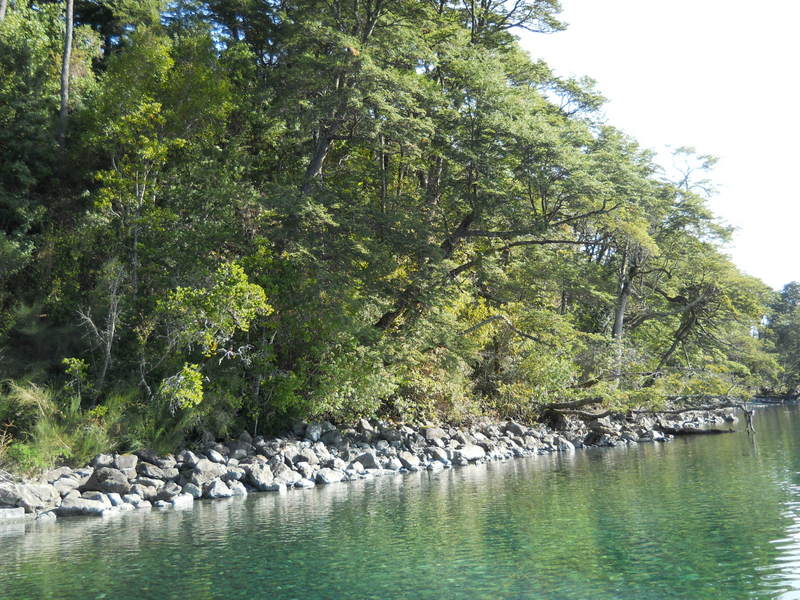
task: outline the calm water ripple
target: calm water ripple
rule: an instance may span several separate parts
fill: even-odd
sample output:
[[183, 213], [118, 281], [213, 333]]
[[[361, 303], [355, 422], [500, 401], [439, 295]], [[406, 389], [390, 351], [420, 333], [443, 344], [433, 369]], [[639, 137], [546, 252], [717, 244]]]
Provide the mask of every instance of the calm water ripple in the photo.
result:
[[51, 599], [302, 599], [574, 599], [800, 599], [800, 409], [781, 407], [759, 410], [755, 442], [742, 434], [680, 440], [672, 443], [540, 457], [442, 472], [338, 485], [281, 495], [260, 493], [243, 500], [199, 502], [190, 510], [178, 512], [127, 513], [105, 520], [78, 518], [47, 524], [0, 525], [0, 599]]

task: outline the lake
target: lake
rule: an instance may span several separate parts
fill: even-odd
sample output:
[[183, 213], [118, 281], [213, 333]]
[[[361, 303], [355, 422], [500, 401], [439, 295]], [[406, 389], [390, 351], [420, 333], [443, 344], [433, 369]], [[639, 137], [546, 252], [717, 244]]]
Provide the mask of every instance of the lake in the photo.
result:
[[191, 510], [123, 513], [106, 519], [74, 518], [51, 523], [0, 524], [0, 599], [276, 599], [630, 599], [800, 599], [800, 409], [794, 405], [758, 409], [753, 440], [744, 433], [678, 439], [670, 443], [587, 450], [429, 473], [425, 472], [277, 494], [251, 494], [248, 498], [197, 502]]

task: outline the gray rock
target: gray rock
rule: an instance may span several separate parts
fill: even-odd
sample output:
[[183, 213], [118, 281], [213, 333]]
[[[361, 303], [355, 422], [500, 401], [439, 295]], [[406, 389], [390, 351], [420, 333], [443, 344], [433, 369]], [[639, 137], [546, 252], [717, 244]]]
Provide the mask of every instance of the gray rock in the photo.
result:
[[163, 470], [171, 469], [176, 467], [177, 463], [175, 458], [172, 454], [168, 454], [164, 456], [159, 458], [154, 464]]
[[447, 434], [443, 429], [436, 427], [429, 427], [422, 430], [422, 434], [427, 441], [450, 438]]
[[114, 467], [119, 470], [123, 471], [127, 469], [135, 469], [137, 465], [139, 460], [137, 456], [133, 454], [123, 454], [121, 455], [117, 454], [114, 458]]
[[97, 491], [86, 491], [80, 496], [84, 499], [95, 501], [102, 503], [106, 508], [110, 508], [114, 505], [110, 500], [104, 493]]
[[208, 456], [208, 459], [215, 463], [224, 464], [226, 461], [224, 456], [218, 451], [212, 448], [206, 451], [206, 455]]
[[217, 479], [207, 484], [203, 487], [203, 494], [205, 498], [214, 499], [231, 497], [233, 494], [230, 488], [220, 479]]
[[322, 434], [322, 428], [321, 424], [317, 423], [309, 423], [306, 427], [304, 432], [305, 438], [313, 442], [318, 442]]
[[64, 466], [46, 472], [43, 476], [42, 479], [48, 483], [53, 484], [62, 477], [67, 476], [72, 474], [72, 469], [68, 467]]
[[428, 449], [432, 459], [432, 460], [437, 461], [443, 464], [451, 462], [447, 452], [443, 449], [436, 447], [432, 447]]
[[480, 446], [472, 444], [465, 444], [462, 448], [458, 450], [458, 457], [467, 461], [475, 461], [484, 458], [486, 454], [485, 450]]
[[105, 511], [109, 510], [106, 504], [101, 501], [69, 496], [62, 503], [55, 511], [59, 517], [66, 516], [88, 515], [95, 516], [102, 516]]
[[196, 499], [202, 498], [202, 489], [195, 484], [191, 482], [187, 482], [182, 489], [183, 493], [191, 496]]
[[313, 479], [313, 477], [315, 470], [309, 463], [305, 462], [300, 462], [295, 465], [296, 470], [306, 479]]
[[504, 428], [506, 433], [513, 435], [522, 437], [527, 434], [527, 428], [513, 421], [509, 421]]
[[63, 497], [67, 495], [71, 491], [75, 489], [80, 485], [80, 481], [72, 477], [62, 477], [53, 484], [57, 492]]
[[320, 461], [316, 453], [310, 448], [301, 448], [292, 458], [292, 462], [295, 464], [302, 462], [305, 462], [311, 465], [316, 465], [320, 463]]
[[163, 467], [162, 471], [164, 475], [164, 479], [170, 481], [175, 481], [180, 478], [180, 473], [178, 469], [174, 467]]
[[237, 480], [236, 480], [229, 483], [228, 486], [232, 492], [233, 496], [247, 496], [247, 490], [243, 483]]
[[131, 505], [135, 507], [139, 505], [143, 500], [143, 498], [137, 494], [127, 494], [122, 497], [124, 503]]
[[366, 434], [373, 435], [377, 433], [376, 429], [373, 426], [367, 419], [362, 419], [358, 423], [358, 428], [361, 432]]
[[153, 464], [146, 462], [139, 462], [136, 467], [136, 472], [142, 477], [161, 480], [165, 479], [164, 471], [159, 467]]
[[147, 500], [154, 500], [158, 493], [158, 489], [155, 487], [147, 486], [140, 484], [135, 484], [131, 486], [130, 493], [141, 497]]
[[36, 518], [37, 521], [46, 522], [53, 522], [57, 520], [56, 510], [50, 510], [48, 511], [42, 512], [37, 515]]
[[229, 483], [232, 481], [241, 481], [245, 477], [245, 473], [244, 469], [236, 466], [231, 466], [229, 463], [226, 474], [222, 476], [223, 481]]
[[575, 450], [575, 445], [565, 438], [561, 436], [556, 436], [555, 442], [557, 449], [561, 452], [571, 452]]
[[114, 463], [114, 456], [107, 454], [97, 454], [91, 462], [91, 464], [95, 469], [105, 467], [112, 467]]
[[336, 471], [332, 469], [327, 468], [323, 468], [318, 471], [316, 475], [316, 483], [321, 484], [327, 484], [336, 483], [342, 481], [344, 477], [344, 473], [340, 471]]
[[274, 476], [268, 464], [250, 464], [242, 466], [246, 474], [246, 481], [256, 489], [262, 491], [266, 491], [273, 484]]
[[294, 487], [300, 489], [307, 489], [315, 487], [316, 485], [313, 480], [306, 479], [302, 479], [294, 484]]
[[180, 494], [172, 497], [169, 501], [175, 509], [188, 509], [193, 507], [194, 497], [189, 494]]
[[402, 462], [396, 457], [390, 457], [387, 461], [385, 467], [386, 468], [393, 471], [399, 471], [403, 466]]
[[180, 495], [183, 491], [180, 485], [172, 481], [165, 484], [158, 492], [157, 499], [169, 501], [176, 496]]
[[183, 464], [188, 467], [195, 467], [201, 459], [197, 455], [192, 452], [188, 450], [183, 450], [177, 455], [177, 460]]
[[364, 468], [363, 464], [358, 461], [352, 461], [348, 467], [348, 470], [352, 470], [356, 472], [357, 473], [363, 473], [365, 470], [365, 466]]
[[368, 451], [358, 456], [356, 459], [364, 468], [369, 469], [378, 469], [382, 468], [374, 452], [372, 451]]
[[302, 475], [291, 469], [284, 464], [279, 464], [273, 470], [274, 482], [282, 482], [288, 485], [293, 484], [303, 478]]
[[200, 487], [201, 487], [217, 478], [221, 477], [228, 472], [225, 465], [213, 462], [207, 459], [200, 459], [196, 465], [192, 470], [191, 475], [191, 482]]
[[343, 438], [340, 432], [336, 430], [334, 430], [323, 433], [320, 439], [321, 441], [330, 446], [337, 446], [341, 444], [343, 440]]
[[410, 452], [406, 451], [401, 451], [398, 456], [399, 459], [403, 466], [410, 469], [419, 467], [420, 463], [420, 459], [415, 455]]
[[159, 489], [164, 485], [164, 481], [157, 479], [145, 477], [140, 477], [130, 482], [133, 484], [143, 485], [149, 487], [153, 487]]
[[164, 509], [172, 507], [171, 503], [165, 500], [157, 500], [152, 503], [152, 506], [155, 508]]
[[130, 491], [131, 485], [122, 471], [112, 468], [106, 467], [102, 467], [95, 470], [85, 484], [82, 486], [84, 490], [91, 490], [100, 491], [105, 493], [114, 492], [124, 495]]
[[391, 442], [398, 441], [402, 441], [404, 435], [398, 430], [393, 428], [387, 427], [382, 429], [380, 434], [382, 439]]
[[17, 502], [17, 506], [24, 508], [26, 513], [36, 513], [57, 507], [62, 501], [60, 495], [53, 485], [46, 484], [19, 484], [17, 488], [19, 495]]
[[147, 500], [144, 500], [137, 505], [136, 504], [136, 509], [148, 509], [152, 508], [152, 506], [151, 502]]

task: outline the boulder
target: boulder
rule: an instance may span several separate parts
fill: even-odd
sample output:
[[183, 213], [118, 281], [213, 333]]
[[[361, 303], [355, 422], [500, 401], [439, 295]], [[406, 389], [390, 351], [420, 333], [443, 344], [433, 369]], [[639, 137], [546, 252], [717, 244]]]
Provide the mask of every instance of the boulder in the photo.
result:
[[177, 455], [177, 460], [182, 463], [187, 467], [195, 467], [201, 459], [197, 455], [192, 452], [188, 450], [183, 450]]
[[193, 507], [194, 497], [189, 494], [181, 494], [174, 496], [168, 500], [172, 504], [173, 508], [178, 509], [189, 509]]
[[563, 452], [571, 452], [575, 450], [575, 445], [565, 438], [561, 436], [557, 436], [555, 440], [555, 444], [558, 451]]
[[327, 445], [332, 446], [337, 446], [342, 443], [343, 439], [341, 433], [337, 430], [334, 430], [323, 433], [320, 440]]
[[295, 465], [296, 470], [306, 479], [312, 479], [314, 474], [315, 470], [308, 462], [300, 462]]
[[155, 499], [158, 493], [158, 488], [150, 486], [139, 484], [133, 484], [130, 489], [130, 493], [141, 497], [147, 500]]
[[202, 489], [198, 486], [191, 482], [189, 482], [184, 485], [182, 489], [183, 493], [191, 496], [196, 499], [202, 498]]
[[136, 469], [137, 474], [143, 477], [162, 480], [165, 479], [164, 471], [159, 467], [154, 464], [146, 462], [138, 462]]
[[248, 492], [245, 486], [239, 481], [233, 481], [228, 484], [233, 496], [246, 496]]
[[291, 469], [284, 464], [279, 464], [273, 471], [274, 482], [281, 482], [290, 485], [302, 479], [302, 475]]
[[420, 463], [420, 459], [415, 455], [410, 452], [406, 451], [401, 451], [398, 456], [399, 459], [403, 466], [409, 469], [419, 468]]
[[403, 466], [402, 462], [398, 458], [393, 456], [386, 461], [385, 468], [394, 471], [399, 471]]
[[206, 451], [206, 454], [209, 460], [215, 463], [225, 464], [226, 460], [222, 453], [212, 448]]
[[181, 487], [176, 482], [170, 481], [165, 484], [158, 492], [157, 499], [169, 501], [176, 496], [180, 495], [183, 491]]
[[105, 508], [110, 508], [114, 506], [110, 499], [104, 493], [97, 491], [85, 491], [81, 496], [83, 499], [95, 501], [99, 502], [103, 504]]
[[145, 477], [140, 477], [130, 482], [133, 484], [137, 484], [155, 488], [160, 489], [164, 485], [164, 481], [157, 479]]
[[343, 480], [345, 475], [342, 471], [339, 471], [327, 468], [323, 468], [318, 471], [316, 475], [316, 483], [321, 484], [328, 484], [335, 483], [339, 482]]
[[231, 497], [233, 494], [230, 488], [220, 479], [216, 479], [211, 482], [203, 486], [203, 494], [205, 498], [214, 499]]
[[310, 423], [306, 426], [304, 434], [306, 439], [315, 442], [319, 441], [322, 434], [322, 428], [321, 424], [317, 423]]
[[438, 427], [429, 427], [422, 430], [422, 434], [426, 440], [430, 442], [430, 441], [449, 438], [446, 432], [442, 429]]
[[125, 503], [131, 505], [135, 507], [139, 505], [143, 500], [143, 498], [137, 494], [125, 494], [122, 498]]
[[268, 491], [273, 484], [274, 477], [269, 465], [263, 464], [251, 464], [243, 467], [246, 473], [246, 481], [256, 489], [262, 491]]
[[91, 462], [91, 464], [95, 469], [105, 467], [109, 467], [113, 466], [114, 462], [114, 456], [107, 454], [97, 454]]
[[139, 460], [137, 456], [133, 454], [123, 454], [121, 455], [117, 454], [114, 459], [114, 467], [119, 470], [131, 469], [135, 469]]
[[131, 485], [123, 472], [117, 469], [106, 467], [102, 467], [95, 470], [85, 484], [82, 486], [83, 490], [89, 490], [100, 491], [105, 493], [114, 492], [124, 495], [130, 491]]
[[475, 461], [484, 458], [486, 454], [485, 450], [480, 446], [472, 444], [465, 444], [462, 448], [457, 451], [459, 457], [465, 460], [470, 461]]
[[54, 484], [58, 480], [64, 476], [71, 475], [73, 472], [71, 468], [64, 466], [48, 471], [42, 476], [42, 480], [50, 484]]
[[175, 458], [171, 453], [166, 455], [158, 458], [154, 464], [163, 470], [171, 469], [176, 467], [177, 463]]
[[513, 421], [509, 421], [505, 426], [505, 432], [512, 435], [517, 436], [523, 436], [527, 434], [527, 428]]
[[244, 469], [237, 466], [231, 466], [230, 463], [227, 467], [227, 472], [221, 477], [226, 483], [230, 483], [232, 481], [239, 481], [243, 479], [245, 475]]
[[200, 487], [201, 487], [217, 478], [221, 477], [228, 472], [225, 465], [220, 464], [207, 459], [200, 459], [191, 472], [191, 482]]
[[295, 464], [302, 462], [305, 462], [311, 465], [318, 465], [320, 461], [316, 453], [310, 448], [301, 448], [292, 458], [292, 462]]
[[364, 468], [369, 469], [378, 469], [382, 468], [381, 464], [378, 461], [376, 456], [374, 452], [368, 451], [358, 456], [356, 459]]
[[382, 428], [380, 436], [383, 440], [385, 440], [389, 442], [402, 441], [404, 435], [398, 430], [390, 427]]
[[66, 516], [88, 515], [95, 516], [101, 516], [109, 509], [103, 501], [89, 499], [81, 497], [73, 497], [71, 496], [64, 499], [62, 503], [55, 511], [59, 517]]

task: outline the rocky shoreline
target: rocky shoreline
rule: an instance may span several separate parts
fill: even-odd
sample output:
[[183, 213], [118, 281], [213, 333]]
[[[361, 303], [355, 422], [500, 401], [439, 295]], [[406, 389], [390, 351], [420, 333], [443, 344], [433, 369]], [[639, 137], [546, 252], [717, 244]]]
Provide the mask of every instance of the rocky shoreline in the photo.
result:
[[733, 409], [668, 414], [620, 414], [591, 419], [563, 416], [556, 430], [542, 424], [529, 426], [511, 421], [501, 422], [482, 421], [465, 428], [428, 424], [417, 427], [363, 419], [354, 428], [340, 429], [329, 423], [300, 423], [286, 436], [269, 438], [244, 433], [236, 440], [208, 445], [200, 451], [183, 450], [175, 455], [159, 456], [145, 449], [131, 454], [97, 455], [90, 465], [75, 469], [64, 466], [46, 472], [37, 480], [0, 479], [0, 522], [27, 519], [47, 520], [82, 515], [105, 517], [127, 511], [151, 509], [189, 508], [195, 500], [227, 498], [257, 492], [278, 492], [422, 470], [435, 470], [556, 452], [571, 452], [584, 447], [631, 445], [664, 442], [678, 434], [699, 432], [708, 424], [733, 423], [737, 420]]

